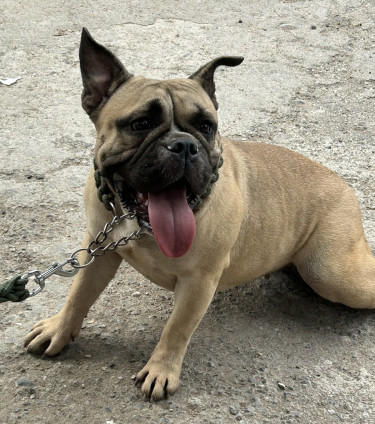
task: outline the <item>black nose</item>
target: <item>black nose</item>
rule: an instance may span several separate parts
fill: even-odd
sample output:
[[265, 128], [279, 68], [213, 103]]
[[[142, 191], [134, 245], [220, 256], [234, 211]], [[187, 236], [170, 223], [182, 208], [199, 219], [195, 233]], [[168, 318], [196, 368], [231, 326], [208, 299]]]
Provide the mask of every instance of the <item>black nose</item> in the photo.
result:
[[191, 160], [191, 159], [198, 154], [198, 150], [197, 146], [192, 140], [184, 139], [181, 139], [173, 141], [170, 145], [166, 146], [170, 151], [177, 154], [182, 158], [186, 160]]

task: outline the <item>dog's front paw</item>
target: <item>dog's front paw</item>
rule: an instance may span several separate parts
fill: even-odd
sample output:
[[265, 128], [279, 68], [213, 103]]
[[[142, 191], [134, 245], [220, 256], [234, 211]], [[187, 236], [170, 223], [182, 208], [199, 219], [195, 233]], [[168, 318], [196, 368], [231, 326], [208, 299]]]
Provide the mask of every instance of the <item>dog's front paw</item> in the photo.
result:
[[50, 318], [39, 322], [35, 324], [30, 332], [25, 339], [24, 345], [29, 353], [39, 354], [40, 355], [55, 356], [78, 335], [80, 327], [75, 325], [74, 328], [70, 325], [67, 324], [67, 320], [59, 314], [58, 314]]
[[137, 387], [141, 387], [141, 392], [146, 400], [156, 401], [167, 398], [177, 390], [179, 383], [179, 378], [181, 370], [181, 365], [180, 361], [174, 361], [170, 358], [166, 359], [166, 355], [156, 355], [154, 354], [143, 369], [135, 376], [133, 378]]

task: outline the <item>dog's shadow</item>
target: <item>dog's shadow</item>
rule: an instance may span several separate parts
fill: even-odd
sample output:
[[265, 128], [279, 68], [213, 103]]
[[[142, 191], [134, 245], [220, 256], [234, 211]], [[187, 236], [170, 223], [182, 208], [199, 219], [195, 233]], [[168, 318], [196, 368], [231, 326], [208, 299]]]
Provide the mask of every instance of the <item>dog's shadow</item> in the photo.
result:
[[248, 317], [265, 317], [289, 320], [300, 322], [302, 326], [311, 321], [317, 320], [322, 325], [332, 325], [333, 321], [344, 325], [348, 320], [352, 321], [356, 316], [360, 321], [374, 315], [371, 310], [363, 310], [353, 309], [341, 304], [331, 302], [316, 294], [313, 290], [301, 277], [294, 266], [289, 266], [266, 277], [261, 278], [242, 286], [217, 294], [213, 303], [212, 314], [219, 313], [223, 303], [226, 308], [233, 308], [233, 311]]
[[[269, 276], [232, 289], [217, 293], [210, 307], [192, 339], [198, 342], [201, 333], [205, 340], [209, 339], [211, 344], [215, 345], [215, 333], [239, 331], [237, 326], [241, 325], [241, 333], [244, 337], [248, 331], [250, 337], [252, 326], [261, 324], [270, 327], [275, 324], [281, 332], [283, 326], [297, 325], [301, 331], [307, 332], [327, 328], [340, 335], [361, 331], [361, 324], [373, 319], [375, 324], [375, 314], [370, 310], [356, 310], [340, 304], [333, 303], [317, 295], [302, 279], [294, 267], [288, 267]], [[164, 290], [152, 285], [158, 291], [150, 294], [147, 305], [137, 313], [142, 322], [141, 328], [146, 326], [146, 330], [135, 327], [130, 316], [124, 317], [124, 325], [113, 327], [113, 313], [107, 310], [100, 322], [107, 322], [106, 327], [113, 329], [109, 335], [107, 331], [97, 331], [95, 325], [82, 331], [76, 346], [80, 344], [84, 345], [84, 350], [95, 351], [95, 355], [103, 349], [112, 352], [120, 350], [131, 362], [144, 361], [152, 351], [163, 329], [173, 305], [172, 296], [166, 295]], [[165, 309], [160, 317], [154, 314], [149, 323], [150, 316], [146, 310], [152, 310], [152, 305], [160, 303], [166, 301]], [[73, 348], [71, 346], [62, 353], [70, 357], [80, 347]], [[126, 293], [121, 293], [125, 303], [129, 300]], [[145, 315], [142, 319], [142, 310]]]
[[[209, 310], [198, 329], [193, 339], [199, 343], [196, 338], [200, 337], [204, 341], [209, 337], [214, 345], [216, 332], [223, 341], [231, 339], [236, 343], [233, 334], [245, 341], [249, 340], [253, 347], [258, 340], [260, 348], [267, 348], [265, 341], [276, 349], [278, 338], [280, 342], [280, 346], [290, 340], [291, 344], [308, 344], [317, 346], [329, 339], [334, 343], [342, 344], [342, 337], [348, 337], [352, 339], [371, 333], [375, 323], [375, 313], [371, 310], [360, 310], [333, 303], [319, 296], [304, 282], [294, 267], [289, 267], [273, 274], [268, 278], [261, 278], [242, 286], [217, 294]], [[278, 337], [273, 338], [274, 332]]]
[[[317, 355], [325, 344], [342, 345], [343, 336], [351, 340], [366, 335], [366, 329], [374, 327], [375, 317], [372, 311], [351, 309], [342, 305], [332, 303], [320, 297], [305, 283], [294, 269], [290, 268], [273, 274], [268, 279], [262, 278], [237, 288], [217, 293], [207, 313], [192, 338], [183, 366], [182, 385], [189, 384], [189, 392], [198, 393], [207, 374], [208, 387], [213, 380], [225, 387], [233, 377], [232, 373], [241, 373], [244, 368], [249, 375], [257, 375], [259, 368], [272, 367], [273, 357], [279, 355], [287, 357], [300, 350], [296, 357], [303, 363], [303, 355], [308, 351], [310, 355]], [[72, 344], [59, 355], [59, 360], [86, 366], [99, 379], [117, 372], [125, 377], [127, 391], [131, 385], [130, 376], [136, 373], [145, 365], [158, 341], [173, 306], [173, 296], [159, 288], [150, 290], [149, 295], [136, 310], [136, 320], [127, 308], [133, 304], [126, 289], [119, 294], [117, 287], [113, 287], [108, 299], [108, 304], [113, 302], [112, 296], [122, 296], [116, 300], [124, 305], [123, 322], [114, 323], [120, 313], [99, 305], [90, 318], [96, 322], [84, 329], [76, 343]], [[105, 323], [106, 328], [100, 329], [99, 323]], [[138, 391], [134, 391], [134, 396], [139, 396]], [[149, 316], [154, 307], [155, 313]]]

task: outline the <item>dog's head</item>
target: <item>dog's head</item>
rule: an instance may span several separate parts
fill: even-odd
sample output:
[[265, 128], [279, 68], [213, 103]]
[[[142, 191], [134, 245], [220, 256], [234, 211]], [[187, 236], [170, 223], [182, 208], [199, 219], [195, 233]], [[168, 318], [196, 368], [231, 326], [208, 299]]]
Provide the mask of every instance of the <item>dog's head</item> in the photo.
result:
[[80, 61], [83, 84], [82, 105], [96, 126], [97, 142], [95, 149], [95, 159], [100, 172], [119, 199], [124, 208], [136, 213], [140, 224], [152, 230], [163, 253], [170, 257], [182, 256], [189, 248], [195, 235], [195, 222], [192, 210], [197, 198], [205, 193], [218, 166], [221, 153], [220, 138], [217, 129], [217, 103], [215, 95], [214, 72], [219, 65], [236, 66], [242, 62], [242, 57], [220, 57], [203, 66], [189, 78], [162, 81], [133, 76], [125, 68], [116, 56], [93, 39], [87, 30], [83, 29], [80, 50]]

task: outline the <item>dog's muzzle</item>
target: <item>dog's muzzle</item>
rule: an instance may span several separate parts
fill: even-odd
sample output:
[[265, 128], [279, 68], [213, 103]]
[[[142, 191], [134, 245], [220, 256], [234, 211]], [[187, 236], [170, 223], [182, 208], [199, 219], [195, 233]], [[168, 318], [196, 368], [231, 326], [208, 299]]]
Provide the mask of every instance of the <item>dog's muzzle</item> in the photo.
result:
[[[200, 206], [204, 198], [210, 194], [212, 184], [218, 180], [218, 169], [222, 164], [222, 158], [214, 170], [209, 171], [206, 165], [198, 165], [202, 160], [196, 143], [188, 138], [182, 137], [171, 141], [163, 147], [164, 160], [159, 167], [156, 160], [149, 155], [141, 158], [136, 165], [128, 163], [121, 164], [106, 170], [105, 176], [109, 179], [124, 209], [136, 215], [140, 226], [147, 229], [153, 233], [160, 248], [167, 257], [180, 257], [188, 251], [194, 239], [196, 229], [194, 213]], [[206, 166], [204, 172], [202, 166]]]
[[198, 149], [196, 144], [191, 140], [185, 139], [179, 140], [181, 139], [173, 141], [169, 146], [168, 144], [167, 149], [174, 153], [178, 155], [187, 162], [191, 161], [192, 160], [196, 157], [198, 153]]

